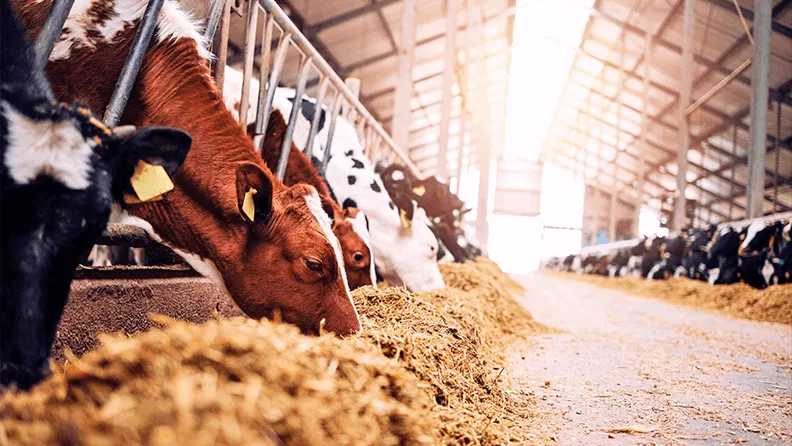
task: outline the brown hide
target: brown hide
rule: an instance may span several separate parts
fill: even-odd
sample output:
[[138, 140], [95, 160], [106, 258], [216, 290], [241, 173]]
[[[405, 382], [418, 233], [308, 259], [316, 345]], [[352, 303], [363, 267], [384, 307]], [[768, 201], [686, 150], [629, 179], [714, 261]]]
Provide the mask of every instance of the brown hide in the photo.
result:
[[[286, 321], [297, 324], [304, 332], [317, 332], [322, 319], [326, 330], [344, 334], [360, 330], [360, 324], [332, 244], [337, 242], [327, 237], [307, 203], [315, 189], [305, 185], [286, 187], [274, 177], [256, 152], [251, 141], [226, 109], [219, 91], [213, 83], [206, 61], [199, 55], [196, 41], [183, 38], [159, 43], [155, 35], [147, 54], [121, 124], [149, 125], [154, 124], [182, 129], [192, 136], [192, 150], [174, 180], [176, 187], [160, 201], [125, 207], [129, 213], [150, 223], [157, 235], [174, 248], [212, 262], [231, 296], [244, 312], [254, 318], [271, 317], [278, 311]], [[47, 71], [57, 98], [64, 101], [81, 100], [98, 112], [106, 108], [138, 25], [128, 26], [109, 43], [99, 39], [94, 47], [72, 47], [69, 58], [48, 63]], [[34, 39], [51, 6], [49, 1], [14, 0], [14, 6]], [[92, 26], [87, 35], [97, 35], [97, 27], [114, 14], [113, 3], [96, 0], [87, 13]], [[241, 213], [242, 195], [251, 187], [256, 188], [257, 214], [255, 223]]]
[[[312, 185], [316, 188], [321, 198], [326, 212], [331, 213], [333, 220], [333, 231], [341, 245], [349, 285], [351, 289], [366, 285], [373, 285], [370, 272], [372, 258], [369, 248], [361, 237], [354, 229], [351, 220], [357, 217], [358, 212], [356, 208], [341, 209], [339, 205], [332, 199], [327, 185], [309, 159], [292, 142], [284, 182], [287, 186], [303, 183]], [[275, 110], [271, 114], [262, 150], [262, 155], [267, 165], [273, 170], [277, 167], [284, 136], [287, 125], [280, 111]]]

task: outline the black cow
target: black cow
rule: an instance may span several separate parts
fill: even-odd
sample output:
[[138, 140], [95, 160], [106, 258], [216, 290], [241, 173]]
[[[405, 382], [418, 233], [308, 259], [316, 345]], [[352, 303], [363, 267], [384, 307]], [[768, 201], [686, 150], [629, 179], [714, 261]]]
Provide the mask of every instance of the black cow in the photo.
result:
[[110, 130], [82, 106], [57, 104], [42, 69], [35, 61], [34, 53], [8, 1], [0, 0], [0, 106], [0, 143], [3, 161], [0, 165], [0, 225], [0, 373], [0, 385], [27, 389], [49, 374], [48, 358], [76, 266], [88, 254], [95, 239], [106, 225], [113, 200], [130, 191], [129, 182], [139, 160], [165, 167], [172, 177], [186, 156], [191, 142], [189, 135], [176, 130], [152, 128], [136, 132], [130, 128]]
[[780, 236], [783, 226], [781, 222], [766, 223], [762, 222], [755, 222], [748, 227], [747, 233], [739, 250], [739, 269], [742, 280], [753, 287], [759, 289], [765, 289], [772, 281], [775, 274], [775, 268], [770, 258], [773, 254], [773, 247], [776, 238]]
[[682, 265], [684, 269], [684, 274], [689, 278], [696, 280], [708, 281], [709, 277], [709, 273], [706, 266], [707, 262], [707, 247], [715, 232], [717, 227], [713, 225], [706, 229], [691, 229], [688, 233], [686, 254]]
[[651, 239], [647, 239], [645, 247], [645, 252], [642, 257], [641, 262], [641, 277], [648, 278], [650, 272], [655, 265], [663, 259], [666, 241], [666, 237], [655, 237]]
[[740, 281], [738, 251], [740, 246], [741, 232], [727, 226], [719, 231], [714, 241], [709, 248], [709, 253], [706, 266], [710, 269], [709, 278], [710, 283], [717, 284], [732, 284]]
[[774, 270], [774, 274], [773, 279], [774, 283], [781, 284], [792, 283], [792, 221], [782, 224], [775, 238], [772, 248], [772, 255], [771, 260]]

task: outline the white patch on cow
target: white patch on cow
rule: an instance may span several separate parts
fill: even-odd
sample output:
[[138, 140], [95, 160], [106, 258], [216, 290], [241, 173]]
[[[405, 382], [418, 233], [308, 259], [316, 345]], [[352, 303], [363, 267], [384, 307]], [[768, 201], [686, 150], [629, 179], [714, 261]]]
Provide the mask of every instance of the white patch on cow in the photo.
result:
[[222, 276], [215, 264], [212, 260], [200, 257], [196, 254], [177, 248], [164, 241], [156, 232], [149, 222], [138, 217], [132, 216], [125, 211], [121, 211], [120, 215], [121, 223], [132, 225], [143, 229], [156, 241], [172, 249], [178, 255], [184, 259], [195, 271], [211, 280], [225, 295], [230, 296], [228, 289]]
[[404, 180], [405, 176], [404, 176], [403, 172], [397, 170], [393, 172], [391, 176], [392, 180], [397, 181], [399, 181]]
[[615, 278], [619, 268], [615, 265], [608, 265], [607, 267], [608, 273], [608, 277], [613, 278], [614, 276]]
[[378, 289], [377, 284], [375, 267], [374, 252], [371, 243], [370, 235], [366, 223], [366, 217], [363, 211], [358, 210], [356, 218], [349, 220], [355, 233], [357, 233], [364, 242], [369, 251], [370, 257], [370, 278], [374, 289]]
[[[140, 19], [143, 15], [147, 6], [148, 2], [143, 0], [116, 0], [109, 6], [113, 9], [109, 17], [103, 22], [97, 23], [97, 18], [88, 12], [96, 2], [105, 0], [76, 0], [64, 25], [64, 31], [59, 37], [50, 56], [50, 61], [62, 60], [70, 58], [72, 49], [87, 48], [94, 49], [99, 42], [113, 43], [119, 33], [135, 21]], [[205, 58], [210, 58], [211, 54], [202, 35], [199, 31], [200, 25], [176, 3], [168, 0], [163, 4], [157, 27], [156, 36], [158, 43], [180, 39], [190, 39], [196, 41], [200, 55]], [[97, 29], [100, 37], [89, 36], [88, 29]]]
[[687, 270], [686, 268], [682, 266], [678, 266], [675, 271], [674, 274], [674, 278], [679, 278], [683, 276], [687, 276]]
[[791, 222], [782, 228], [782, 236], [785, 240], [790, 241], [792, 241], [792, 222]]
[[762, 274], [765, 280], [765, 283], [770, 284], [771, 284], [771, 280], [773, 277], [775, 273], [775, 269], [772, 263], [768, 260], [766, 260], [764, 265], [762, 269]]
[[752, 223], [749, 227], [745, 238], [740, 246], [740, 252], [744, 251], [748, 246], [748, 245], [756, 236], [760, 231], [766, 227], [766, 223], [757, 221]]
[[464, 236], [460, 235], [458, 235], [457, 239], [457, 243], [461, 248], [465, 248], [468, 244], [468, 243]]
[[89, 175], [91, 171], [91, 158], [95, 144], [86, 140], [71, 120], [56, 122], [48, 120], [33, 120], [20, 113], [4, 100], [1, 108], [8, 122], [8, 145], [4, 162], [12, 178], [17, 184], [24, 185], [34, 180], [40, 175], [48, 175], [57, 180], [70, 189], [81, 190], [89, 186]]
[[651, 281], [656, 273], [660, 271], [661, 267], [662, 267], [660, 263], [656, 263], [650, 270], [646, 277], [647, 281]]
[[336, 258], [338, 269], [345, 287], [347, 295], [354, 309], [354, 304], [352, 300], [344, 267], [344, 263], [339, 242], [333, 233], [330, 219], [321, 206], [321, 201], [316, 190], [312, 188], [312, 193], [304, 197], [308, 207], [311, 212], [316, 219], [322, 231], [333, 249]]
[[717, 280], [718, 280], [720, 272], [720, 268], [714, 268], [709, 270], [709, 277], [708, 282], [710, 285], [714, 285]]

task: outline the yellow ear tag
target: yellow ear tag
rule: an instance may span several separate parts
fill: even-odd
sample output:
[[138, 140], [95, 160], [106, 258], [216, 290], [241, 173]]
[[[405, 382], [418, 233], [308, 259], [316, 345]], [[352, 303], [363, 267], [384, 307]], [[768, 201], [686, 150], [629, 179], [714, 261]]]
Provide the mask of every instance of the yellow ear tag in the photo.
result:
[[255, 211], [255, 204], [253, 198], [253, 196], [257, 193], [257, 189], [251, 188], [246, 192], [243, 203], [242, 210], [248, 218], [252, 221], [254, 221]]
[[163, 166], [149, 164], [139, 159], [130, 181], [132, 187], [139, 199], [143, 202], [149, 201], [156, 197], [174, 189], [174, 185]]
[[423, 185], [421, 185], [414, 188], [413, 187], [413, 191], [416, 195], [420, 196], [422, 196], [426, 193], [425, 188]]
[[400, 214], [401, 226], [404, 228], [410, 228], [411, 226], [411, 222], [407, 217], [406, 211], [401, 209]]
[[[140, 200], [134, 193], [124, 192], [123, 199], [126, 204], [139, 204], [144, 203], [144, 201]], [[162, 200], [165, 194], [160, 194], [162, 195], [158, 195], [151, 199], [146, 201], [147, 202], [153, 202]]]

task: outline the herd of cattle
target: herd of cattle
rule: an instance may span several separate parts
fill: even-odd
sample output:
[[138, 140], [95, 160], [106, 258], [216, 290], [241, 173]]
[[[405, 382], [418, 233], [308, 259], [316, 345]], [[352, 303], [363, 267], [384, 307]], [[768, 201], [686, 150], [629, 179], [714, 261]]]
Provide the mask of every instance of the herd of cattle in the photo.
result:
[[[122, 119], [123, 126], [110, 129], [91, 113], [106, 108], [146, 7], [146, 0], [80, 0], [75, 3], [45, 67], [38, 65], [31, 45], [50, 11], [50, 0], [0, 0], [0, 141], [2, 145], [0, 213], [2, 227], [0, 253], [0, 385], [29, 388], [49, 373], [49, 356], [76, 266], [89, 260], [98, 265], [110, 264], [109, 251], [91, 248], [109, 221], [138, 226], [228, 293], [245, 313], [254, 318], [279, 316], [307, 333], [330, 331], [344, 336], [362, 328], [349, 289], [376, 284], [378, 277], [416, 292], [445, 286], [437, 262], [467, 260], [481, 254], [461, 229], [466, 206], [437, 178], [419, 179], [401, 165], [374, 166], [366, 157], [353, 124], [339, 117], [330, 147], [330, 162], [321, 176], [316, 166], [328, 144], [327, 111], [308, 96], [302, 99], [284, 181], [273, 175], [295, 95], [293, 90], [278, 87], [261, 152], [236, 116], [241, 90], [241, 75], [229, 68], [223, 95], [214, 83], [197, 21], [178, 3], [167, 0]], [[302, 152], [315, 113], [321, 113], [312, 160]]]
[[553, 258], [546, 263], [547, 268], [583, 274], [593, 274], [609, 276], [629, 276], [645, 278], [649, 280], [661, 280], [673, 277], [686, 277], [715, 284], [732, 284], [742, 281], [758, 289], [763, 289], [770, 285], [792, 283], [792, 221], [787, 219], [779, 221], [757, 221], [745, 227], [726, 226], [721, 228], [714, 226], [704, 229], [691, 228], [669, 238], [661, 237], [644, 238], [631, 247], [619, 249], [612, 253], [600, 255], [570, 255], [564, 258]]

